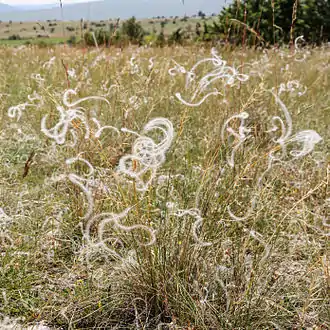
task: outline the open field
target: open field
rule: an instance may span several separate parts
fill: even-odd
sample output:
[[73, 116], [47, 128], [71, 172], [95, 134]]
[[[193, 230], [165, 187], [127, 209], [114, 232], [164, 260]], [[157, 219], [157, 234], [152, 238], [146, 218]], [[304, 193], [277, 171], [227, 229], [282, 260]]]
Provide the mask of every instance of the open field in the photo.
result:
[[[45, 40], [50, 43], [58, 43], [63, 42], [74, 36], [79, 40], [86, 31], [94, 31], [97, 29], [103, 29], [109, 31], [110, 25], [114, 25], [118, 22], [115, 20], [109, 20], [107, 21], [86, 21], [82, 23], [79, 21], [67, 21], [63, 22], [59, 21], [55, 21], [21, 22], [0, 22], [0, 44], [23, 44], [27, 42], [36, 43]], [[162, 22], [164, 22], [164, 34], [169, 35], [180, 28], [189, 32], [193, 32], [198, 21], [201, 25], [205, 21], [200, 18], [188, 18], [184, 21], [182, 17], [176, 18], [159, 18], [139, 20], [139, 22], [147, 33], [152, 33], [159, 34], [162, 29]], [[7, 39], [14, 35], [18, 35], [22, 40], [9, 40]], [[208, 24], [217, 18], [216, 17], [206, 17], [205, 20]], [[119, 21], [119, 27], [123, 22], [125, 21]]]
[[140, 48], [85, 50], [61, 46], [43, 49], [31, 47], [0, 47], [0, 319], [6, 317], [26, 325], [42, 321], [57, 329], [330, 329], [329, 179], [330, 97], [330, 48], [261, 51], [196, 48]]

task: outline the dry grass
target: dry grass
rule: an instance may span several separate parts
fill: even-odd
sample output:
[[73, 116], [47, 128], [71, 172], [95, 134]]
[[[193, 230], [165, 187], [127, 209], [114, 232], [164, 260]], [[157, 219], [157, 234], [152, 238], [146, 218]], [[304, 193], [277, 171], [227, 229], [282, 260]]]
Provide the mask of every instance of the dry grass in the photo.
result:
[[[191, 89], [185, 90], [185, 75], [181, 73], [171, 76], [168, 71], [175, 66], [174, 60], [189, 70], [197, 61], [210, 56], [210, 50], [202, 48], [137, 49], [88, 51], [59, 47], [52, 49], [25, 48], [0, 50], [0, 175], [1, 185], [0, 206], [4, 212], [0, 218], [0, 291], [0, 313], [29, 323], [43, 320], [55, 328], [76, 329], [271, 329], [306, 328], [325, 329], [330, 327], [329, 302], [329, 150], [330, 100], [329, 95], [330, 49], [305, 50], [306, 60], [298, 62], [286, 52], [218, 51], [230, 66], [241, 67], [240, 72], [250, 76], [247, 81], [224, 87], [222, 79], [213, 85], [226, 96], [211, 96], [198, 107], [187, 107], [174, 96], [179, 91], [186, 100], [193, 94]], [[109, 129], [98, 138], [92, 120], [94, 116], [102, 124], [142, 132], [145, 125], [153, 118], [162, 117], [172, 121], [175, 133], [164, 162], [158, 166], [156, 175], [146, 191], [140, 193], [138, 184], [117, 172], [120, 158], [131, 153], [136, 135]], [[315, 130], [323, 139], [300, 159], [290, 154], [272, 168], [258, 186], [258, 179], [267, 168], [270, 152], [280, 149], [270, 134], [272, 116], [284, 116], [269, 90], [294, 79], [308, 89], [303, 96], [283, 91], [281, 98], [291, 114], [294, 134], [304, 130]], [[86, 128], [81, 117], [73, 119], [70, 126], [77, 136], [77, 145], [57, 144], [40, 130], [42, 118], [47, 114], [47, 129], [58, 123], [57, 105], [63, 105], [63, 94], [68, 87], [76, 89], [79, 95], [69, 95], [69, 103], [90, 96], [104, 96], [110, 101], [90, 100], [79, 104], [91, 129], [89, 138], [85, 139]], [[251, 135], [236, 152], [234, 168], [226, 161], [236, 143], [230, 136], [221, 139], [221, 130], [227, 119], [244, 111], [250, 115], [246, 122]], [[67, 164], [66, 160], [78, 156], [91, 163], [95, 171], [88, 190], [93, 201], [92, 214], [113, 213], [95, 219], [86, 234], [92, 215], [84, 219], [88, 207], [85, 192], [67, 176], [72, 172], [86, 179], [86, 166], [82, 163]], [[131, 231], [123, 230], [113, 221], [103, 228], [104, 243], [108, 250], [92, 248], [90, 242], [98, 242], [97, 232], [103, 220], [132, 207], [119, 221], [125, 226], [142, 225], [155, 230], [156, 242], [149, 247], [150, 232], [141, 227]], [[8, 116], [8, 108], [25, 102], [35, 104], [24, 109], [19, 120]], [[240, 216], [246, 214], [253, 195], [257, 196], [255, 207], [244, 221], [234, 221], [227, 207]], [[301, 144], [287, 143], [289, 150], [305, 147], [308, 139]], [[239, 129], [239, 119], [230, 122], [233, 129]], [[204, 66], [198, 74], [204, 76], [210, 67]], [[133, 160], [133, 172], [143, 166]], [[35, 91], [40, 99], [28, 101]], [[134, 54], [136, 67], [131, 67], [130, 60]], [[159, 141], [160, 133], [148, 135]], [[149, 58], [153, 58], [154, 66], [149, 69]], [[54, 56], [53, 64], [45, 64]], [[185, 214], [179, 210], [190, 210], [190, 214]]]

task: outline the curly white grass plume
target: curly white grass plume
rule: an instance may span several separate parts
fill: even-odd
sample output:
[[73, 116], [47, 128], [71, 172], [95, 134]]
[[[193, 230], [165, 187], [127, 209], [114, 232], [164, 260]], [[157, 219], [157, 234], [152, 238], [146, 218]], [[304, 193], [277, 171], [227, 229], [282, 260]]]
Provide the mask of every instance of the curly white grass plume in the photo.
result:
[[[232, 135], [237, 141], [233, 147], [231, 153], [229, 157], [227, 157], [227, 161], [230, 167], [234, 167], [235, 163], [235, 154], [239, 147], [251, 136], [247, 135], [251, 132], [251, 129], [246, 128], [245, 123], [246, 119], [250, 116], [247, 112], [243, 112], [241, 113], [233, 116], [226, 120], [222, 128], [221, 132], [221, 136], [223, 143], [227, 143], [226, 138], [226, 134], [224, 133], [229, 133], [228, 140]], [[240, 125], [237, 132], [229, 125], [233, 120], [238, 119], [240, 120]]]
[[[274, 163], [284, 161], [287, 156], [288, 156], [287, 149], [290, 144], [298, 144], [302, 145], [302, 149], [294, 149], [289, 152], [289, 155], [296, 159], [303, 157], [312, 152], [316, 144], [322, 140], [321, 136], [313, 130], [302, 131], [292, 136], [293, 125], [291, 116], [288, 109], [279, 96], [272, 90], [271, 92], [284, 115], [284, 120], [279, 116], [273, 116], [271, 122], [273, 126], [268, 132], [277, 132], [279, 129], [281, 134], [279, 138], [273, 138], [273, 142], [279, 146], [279, 150], [277, 148], [273, 148], [268, 154], [268, 163], [267, 168], [259, 177], [257, 181], [257, 190], [262, 188], [262, 182], [266, 175], [272, 170]], [[228, 119], [225, 123], [222, 130], [222, 139], [224, 142], [224, 132], [226, 130], [239, 140], [238, 144], [233, 149], [231, 156], [228, 160], [228, 164], [232, 167], [234, 167], [234, 156], [237, 149], [244, 142], [248, 136], [244, 133], [249, 133], [249, 129], [246, 129], [244, 125], [244, 121], [249, 115], [244, 113], [242, 117], [237, 117], [241, 119], [241, 123], [238, 134], [232, 129], [227, 129], [228, 123], [234, 118], [238, 116], [234, 116]], [[251, 200], [251, 206], [247, 211], [244, 216], [240, 217], [236, 215], [231, 211], [230, 206], [226, 207], [228, 212], [233, 221], [245, 221], [251, 216], [252, 212], [256, 205], [257, 199], [255, 195]], [[293, 85], [297, 87], [299, 84], [295, 83], [291, 84], [282, 87], [282, 91], [290, 90]], [[279, 155], [276, 153], [279, 151]]]
[[35, 74], [34, 72], [32, 75], [31, 73], [31, 79], [35, 80], [39, 85], [43, 85], [43, 84], [45, 80], [40, 74], [40, 73]]
[[277, 104], [278, 104], [281, 109], [283, 113], [285, 118], [285, 123], [281, 117], [277, 116], [272, 117], [271, 121], [273, 126], [270, 132], [276, 132], [279, 128], [276, 124], [278, 121], [280, 125], [281, 136], [272, 140], [280, 146], [281, 152], [279, 157], [276, 156], [274, 150], [269, 153], [269, 157], [271, 162], [283, 159], [287, 154], [287, 146], [291, 143], [298, 143], [302, 144], [302, 150], [294, 150], [290, 151], [290, 155], [295, 158], [299, 158], [305, 156], [314, 150], [315, 145], [322, 140], [321, 136], [313, 130], [308, 130], [299, 132], [292, 136], [292, 119], [290, 114], [286, 106], [280, 98], [280, 97], [273, 92], [271, 92], [273, 95]]
[[[188, 106], [194, 107], [199, 106], [210, 96], [224, 95], [224, 92], [220, 92], [216, 87], [210, 92], [209, 90], [210, 86], [220, 80], [221, 80], [223, 89], [227, 86], [233, 87], [238, 82], [244, 82], [248, 80], [250, 76], [239, 73], [239, 71], [233, 67], [227, 65], [227, 62], [221, 59], [214, 48], [211, 50], [212, 57], [200, 60], [188, 71], [176, 63], [176, 67], [169, 70], [169, 72], [173, 77], [177, 72], [186, 73], [186, 90], [191, 89], [195, 89], [190, 99], [191, 100], [185, 100], [178, 91], [175, 95], [179, 100], [179, 101]], [[204, 76], [197, 82], [196, 80], [197, 74], [196, 72], [202, 64], [210, 64], [213, 66], [213, 70], [212, 70]], [[197, 102], [197, 97], [201, 99]], [[204, 95], [205, 91], [208, 94]]]
[[77, 95], [77, 93], [75, 90], [71, 89], [67, 90], [66, 90], [63, 95], [63, 104], [69, 108], [74, 107], [75, 107], [81, 103], [84, 102], [91, 100], [96, 100], [103, 101], [110, 105], [109, 101], [105, 98], [100, 96], [91, 96], [85, 97], [80, 99], [75, 102], [70, 102], [69, 99], [71, 96], [69, 95]]
[[301, 96], [307, 93], [307, 87], [302, 85], [301, 84], [298, 80], [292, 80], [285, 83], [281, 83], [278, 91], [278, 95], [280, 95], [284, 92], [289, 92], [292, 94], [298, 93], [296, 94], [299, 96]]
[[[166, 161], [166, 151], [170, 148], [174, 135], [174, 131], [172, 122], [165, 118], [155, 118], [146, 124], [142, 133], [148, 133], [155, 130], [160, 130], [163, 134], [163, 138], [158, 143], [151, 138], [123, 128], [122, 131], [125, 132], [132, 133], [138, 136], [133, 145], [131, 154], [123, 156], [119, 162], [118, 173], [124, 173], [136, 181], [136, 189], [140, 191], [146, 191], [156, 175], [157, 169]], [[149, 172], [149, 178], [145, 179], [143, 176], [148, 175]]]
[[[77, 134], [75, 130], [78, 129], [73, 125], [73, 121], [76, 120], [80, 121], [85, 127], [85, 133], [84, 138], [89, 139], [91, 134], [89, 122], [87, 117], [85, 113], [85, 109], [81, 107], [75, 107], [82, 103], [91, 100], [96, 100], [103, 101], [109, 104], [109, 102], [106, 98], [98, 96], [91, 96], [80, 99], [74, 102], [70, 102], [69, 99], [70, 95], [75, 95], [78, 93], [74, 90], [70, 89], [64, 93], [63, 98], [63, 104], [68, 108], [67, 110], [61, 106], [57, 106], [56, 108], [60, 116], [56, 125], [51, 128], [47, 128], [46, 123], [48, 115], [44, 116], [41, 121], [41, 131], [47, 136], [52, 139], [56, 141], [56, 143], [61, 145], [65, 143], [67, 139], [67, 134], [70, 133], [73, 141], [69, 146], [75, 147], [77, 140]], [[119, 131], [115, 127], [109, 126], [101, 127], [98, 121], [94, 117], [94, 123], [96, 123], [98, 127], [95, 137], [99, 137], [104, 129], [109, 128]]]
[[60, 115], [59, 121], [56, 125], [51, 128], [47, 129], [46, 123], [48, 115], [44, 116], [41, 121], [41, 131], [48, 137], [56, 141], [56, 143], [60, 145], [66, 143], [68, 131], [73, 138], [72, 148], [76, 144], [77, 140], [76, 139], [77, 135], [73, 128], [72, 121], [77, 119], [81, 121], [84, 125], [86, 129], [85, 135], [85, 139], [88, 139], [90, 135], [90, 129], [84, 113], [83, 111], [75, 109], [65, 110], [62, 106], [57, 106], [56, 108]]
[[18, 104], [20, 105], [13, 106], [8, 109], [8, 116], [11, 118], [16, 118], [18, 122], [22, 116], [23, 112], [26, 108], [27, 107], [33, 107], [36, 105], [28, 103], [24, 103], [22, 104]]
[[151, 71], [154, 67], [154, 58], [156, 57], [151, 57], [150, 59], [149, 57], [149, 61], [148, 70]]
[[[87, 244], [85, 247], [85, 253], [87, 256], [93, 253], [97, 252], [101, 254], [105, 254], [112, 257], [121, 258], [121, 257], [114, 249], [109, 247], [109, 243], [116, 244], [121, 240], [114, 236], [109, 236], [109, 229], [105, 229], [110, 225], [114, 230], [118, 230], [126, 232], [130, 232], [136, 230], [141, 230], [146, 232], [149, 234], [150, 240], [146, 243], [139, 243], [143, 246], [151, 246], [155, 244], [156, 240], [156, 235], [154, 230], [147, 226], [138, 224], [130, 226], [127, 226], [121, 223], [121, 220], [125, 218], [128, 214], [132, 207], [126, 209], [122, 212], [118, 214], [112, 213], [102, 213], [95, 216], [90, 219], [87, 223], [86, 227], [84, 231], [84, 236], [86, 240]], [[94, 231], [95, 225], [97, 228], [97, 234], [95, 238]]]
[[54, 57], [50, 58], [50, 60], [44, 63], [42, 67], [45, 69], [49, 70], [52, 66], [54, 66], [56, 58], [56, 56], [52, 56]]
[[249, 235], [257, 241], [264, 246], [264, 253], [260, 261], [261, 264], [263, 262], [269, 257], [270, 253], [270, 246], [263, 240], [263, 236], [259, 233], [253, 230], [244, 229], [244, 231], [249, 233]]
[[101, 125], [99, 121], [95, 118], [92, 118], [92, 121], [96, 124], [97, 128], [97, 131], [95, 133], [95, 137], [98, 138], [100, 137], [104, 130], [108, 129], [113, 130], [119, 135], [120, 135], [120, 131], [115, 127], [110, 125], [102, 126]]
[[[301, 41], [305, 41], [304, 36], [299, 36], [295, 39], [294, 44], [294, 52], [293, 56], [295, 61], [298, 62], [304, 62], [307, 57], [306, 53], [302, 52], [301, 47], [300, 49], [299, 42]], [[288, 57], [290, 57], [289, 55]], [[299, 57], [300, 56], [302, 57]]]
[[94, 172], [94, 169], [92, 165], [86, 160], [79, 157], [74, 157], [76, 158], [71, 158], [66, 160], [66, 165], [71, 165], [79, 161], [84, 163], [88, 167], [89, 171], [86, 175], [87, 178], [84, 178], [74, 173], [69, 173], [68, 178], [72, 183], [76, 185], [82, 190], [86, 197], [88, 205], [87, 210], [83, 218], [87, 219], [93, 214], [94, 201], [91, 189], [90, 191], [90, 186], [91, 180], [94, 180], [93, 176]]
[[322, 138], [316, 131], [312, 130], [304, 130], [306, 131], [301, 131], [290, 137], [288, 139], [286, 142], [287, 145], [295, 142], [301, 144], [302, 144], [302, 149], [300, 150], [295, 149], [290, 151], [290, 155], [294, 157], [294, 158], [298, 158], [306, 156], [314, 150], [316, 144], [322, 141]]
[[238, 222], [246, 221], [252, 214], [254, 208], [256, 204], [256, 197], [252, 197], [254, 198], [251, 201], [251, 205], [247, 210], [244, 215], [245, 216], [239, 216], [235, 215], [231, 209], [230, 205], [228, 206], [227, 207], [227, 211], [231, 219], [231, 221]]
[[178, 209], [173, 212], [171, 212], [171, 214], [180, 218], [186, 216], [190, 216], [196, 219], [197, 220], [193, 223], [192, 230], [192, 234], [197, 244], [204, 247], [210, 246], [214, 243], [208, 242], [204, 242], [206, 241], [201, 240], [198, 234], [198, 229], [202, 226], [203, 222], [203, 218], [201, 216], [200, 210], [198, 209], [188, 209], [186, 210]]
[[175, 76], [179, 73], [186, 73], [186, 72], [185, 68], [172, 59], [172, 60], [175, 64], [175, 67], [169, 69], [168, 71], [169, 75], [174, 76]]
[[131, 68], [131, 71], [130, 71], [132, 75], [136, 74], [140, 74], [140, 69], [139, 65], [135, 62], [136, 58], [134, 55], [130, 58], [130, 59], [129, 63]]
[[4, 208], [0, 208], [0, 230], [4, 230], [13, 223], [13, 219], [7, 215], [3, 209]]

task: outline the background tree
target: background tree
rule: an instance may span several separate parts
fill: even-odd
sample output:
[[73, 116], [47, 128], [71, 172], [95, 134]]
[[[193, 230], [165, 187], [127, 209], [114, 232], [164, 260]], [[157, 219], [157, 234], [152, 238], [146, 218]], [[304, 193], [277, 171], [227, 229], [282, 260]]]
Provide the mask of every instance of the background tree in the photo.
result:
[[145, 32], [140, 23], [137, 22], [135, 17], [132, 17], [124, 22], [121, 29], [121, 34], [127, 36], [128, 40], [133, 43], [139, 43], [142, 41], [143, 37], [145, 34]]
[[212, 33], [217, 34], [222, 33], [229, 39], [235, 40], [236, 43], [241, 43], [243, 39], [243, 35], [246, 31], [247, 36], [246, 43], [255, 44], [259, 41], [272, 44], [282, 42], [287, 43], [302, 34], [307, 42], [321, 44], [319, 43], [329, 41], [330, 35], [330, 0], [277, 0], [273, 1], [265, 0], [251, 0], [243, 2], [235, 1], [230, 5], [222, 10], [219, 16], [219, 22], [215, 29], [211, 27]]
[[198, 13], [198, 17], [202, 18], [203, 20], [205, 18], [206, 14], [202, 11], [200, 10]]

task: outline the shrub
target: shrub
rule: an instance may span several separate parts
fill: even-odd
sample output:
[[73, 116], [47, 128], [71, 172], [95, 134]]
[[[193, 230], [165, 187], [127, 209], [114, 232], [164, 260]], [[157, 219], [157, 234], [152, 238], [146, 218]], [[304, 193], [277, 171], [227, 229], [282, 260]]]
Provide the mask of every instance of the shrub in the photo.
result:
[[95, 26], [98, 27], [105, 27], [106, 25], [106, 23], [95, 23]]
[[[108, 32], [101, 29], [102, 30], [97, 30], [94, 32], [96, 41], [98, 45], [108, 45], [109, 41], [109, 34]], [[88, 32], [84, 34], [84, 41], [87, 46], [95, 46], [95, 41], [92, 33]]]
[[202, 11], [201, 10], [198, 12], [198, 16], [203, 19], [205, 18], [206, 14]]
[[163, 31], [162, 30], [158, 36], [157, 35], [156, 46], [160, 47], [164, 47], [166, 43], [166, 41], [165, 36]]
[[38, 40], [37, 46], [40, 48], [47, 48], [49, 46], [44, 40], [40, 40], [39, 42]]
[[183, 43], [184, 38], [184, 34], [181, 27], [171, 34], [168, 40], [169, 45], [178, 44], [182, 45]]
[[14, 34], [10, 36], [9, 35], [8, 40], [21, 40], [21, 38], [19, 34]]
[[156, 43], [157, 39], [157, 38], [156, 34], [151, 34], [144, 36], [144, 40], [143, 38], [144, 44], [145, 44], [150, 46]]
[[77, 44], [77, 40], [76, 36], [72, 36], [68, 39], [67, 44], [68, 44], [72, 46]]
[[123, 23], [121, 30], [121, 33], [126, 36], [131, 43], [141, 43], [145, 34], [146, 34], [140, 23], [137, 22], [135, 17], [132, 17]]

